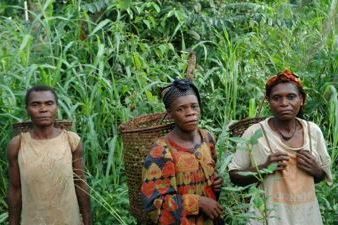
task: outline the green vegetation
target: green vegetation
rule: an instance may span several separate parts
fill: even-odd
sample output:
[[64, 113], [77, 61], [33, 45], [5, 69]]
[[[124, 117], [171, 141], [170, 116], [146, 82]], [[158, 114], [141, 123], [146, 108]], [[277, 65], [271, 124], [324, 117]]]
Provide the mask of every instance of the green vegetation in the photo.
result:
[[[7, 219], [5, 196], [7, 189], [7, 177], [6, 146], [12, 135], [11, 124], [26, 119], [23, 99], [26, 89], [36, 83], [44, 83], [55, 87], [60, 97], [60, 118], [70, 119], [76, 122], [76, 129], [83, 138], [86, 150], [86, 162], [91, 190], [95, 221], [96, 225], [125, 224], [137, 224], [128, 211], [128, 199], [123, 162], [123, 147], [118, 128], [119, 124], [142, 114], [163, 111], [164, 107], [157, 95], [158, 89], [176, 77], [184, 77], [189, 52], [196, 52], [198, 64], [195, 75], [196, 84], [200, 87], [204, 104], [203, 125], [218, 135], [219, 167], [226, 181], [221, 201], [226, 209], [226, 222], [236, 225], [243, 224], [247, 193], [231, 185], [226, 170], [233, 144], [226, 129], [233, 120], [256, 116], [258, 107], [264, 96], [264, 83], [268, 76], [286, 68], [296, 71], [303, 80], [309, 95], [305, 112], [306, 118], [317, 123], [323, 130], [334, 165], [337, 165], [338, 151], [338, 102], [337, 98], [338, 80], [338, 57], [336, 25], [337, 17], [337, 0], [260, 1], [206, 0], [177, 1], [83, 0], [58, 1], [54, 0], [31, 0], [29, 6], [29, 21], [25, 21], [23, 0], [15, 1], [5, 0], [0, 2], [0, 125], [1, 129], [0, 186], [0, 224], [5, 224]], [[323, 182], [316, 187], [325, 225], [337, 224], [338, 212], [338, 184], [328, 186]], [[260, 115], [269, 115], [268, 108], [264, 107]], [[338, 175], [337, 167], [333, 165], [333, 175]]]

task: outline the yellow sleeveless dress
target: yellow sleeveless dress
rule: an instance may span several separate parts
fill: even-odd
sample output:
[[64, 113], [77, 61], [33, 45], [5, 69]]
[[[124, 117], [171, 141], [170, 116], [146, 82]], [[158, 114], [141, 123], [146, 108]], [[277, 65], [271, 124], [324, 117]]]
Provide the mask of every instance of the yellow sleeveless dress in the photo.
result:
[[78, 203], [75, 190], [72, 165], [72, 150], [74, 151], [79, 143], [80, 137], [75, 133], [63, 130], [58, 136], [51, 139], [43, 140], [37, 140], [32, 138], [29, 132], [21, 133], [21, 144], [18, 156], [18, 160], [20, 171], [22, 199], [21, 225], [82, 225], [82, 220], [80, 215]]

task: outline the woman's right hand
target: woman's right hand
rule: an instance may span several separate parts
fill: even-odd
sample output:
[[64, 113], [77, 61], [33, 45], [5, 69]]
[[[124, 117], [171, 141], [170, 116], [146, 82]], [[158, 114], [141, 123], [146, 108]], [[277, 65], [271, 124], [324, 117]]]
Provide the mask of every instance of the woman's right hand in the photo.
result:
[[211, 219], [213, 220], [217, 218], [220, 218], [223, 213], [223, 207], [216, 201], [211, 198], [210, 198], [202, 196], [200, 198], [199, 205], [200, 209]]
[[288, 162], [289, 158], [288, 154], [280, 152], [276, 152], [278, 153], [273, 153], [269, 155], [266, 161], [262, 166], [263, 167], [259, 169], [264, 169], [269, 167], [270, 165], [274, 163], [277, 164], [277, 167], [275, 171], [281, 171], [285, 169], [287, 165], [286, 162], [287, 160]]

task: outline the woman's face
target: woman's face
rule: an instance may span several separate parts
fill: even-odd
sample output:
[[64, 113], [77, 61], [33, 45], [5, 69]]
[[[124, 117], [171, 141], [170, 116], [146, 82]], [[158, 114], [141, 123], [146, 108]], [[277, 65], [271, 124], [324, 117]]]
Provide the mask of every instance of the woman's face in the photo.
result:
[[51, 91], [34, 91], [29, 95], [29, 99], [27, 107], [27, 112], [31, 119], [34, 125], [39, 126], [48, 126], [53, 125], [57, 114], [57, 111], [58, 107], [56, 102], [55, 97]]
[[176, 126], [177, 126], [182, 130], [187, 132], [191, 132], [197, 129], [200, 116], [200, 108], [197, 97], [194, 95], [186, 95], [188, 96], [183, 96], [179, 97], [172, 102], [170, 106], [170, 108], [168, 112], [169, 116], [175, 121]]
[[270, 108], [275, 117], [282, 120], [289, 120], [295, 118], [299, 112], [304, 103], [304, 101], [303, 97], [300, 93], [296, 85], [290, 82], [286, 83], [280, 83], [273, 87], [271, 91], [270, 95], [268, 99], [270, 106]]

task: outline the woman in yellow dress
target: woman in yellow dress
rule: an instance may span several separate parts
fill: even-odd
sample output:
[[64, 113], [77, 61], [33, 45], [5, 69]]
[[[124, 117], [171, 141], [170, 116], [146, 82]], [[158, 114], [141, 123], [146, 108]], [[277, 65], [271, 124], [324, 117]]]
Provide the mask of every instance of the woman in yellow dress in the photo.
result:
[[58, 99], [54, 90], [47, 86], [35, 86], [27, 91], [26, 98], [26, 110], [31, 119], [33, 124], [33, 128], [27, 132], [21, 133], [13, 138], [9, 144], [8, 149], [9, 171], [9, 191], [8, 195], [9, 211], [9, 225], [91, 225], [90, 201], [89, 192], [84, 173], [83, 146], [80, 141], [80, 137], [76, 133], [57, 128], [54, 125], [57, 114], [58, 106]]

